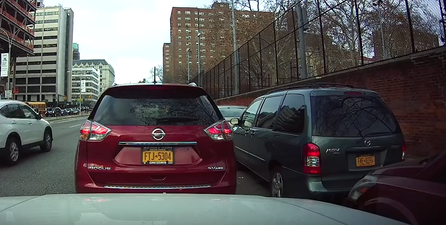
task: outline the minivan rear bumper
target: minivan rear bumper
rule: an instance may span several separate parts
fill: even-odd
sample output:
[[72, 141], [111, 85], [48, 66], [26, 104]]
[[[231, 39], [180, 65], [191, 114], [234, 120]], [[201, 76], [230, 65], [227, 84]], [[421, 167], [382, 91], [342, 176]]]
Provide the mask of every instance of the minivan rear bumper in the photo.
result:
[[323, 201], [346, 197], [349, 193], [351, 188], [346, 187], [344, 188], [332, 189], [328, 189], [324, 186], [320, 176], [316, 175], [309, 175], [305, 174], [286, 168], [284, 171], [284, 180], [289, 182], [288, 191], [290, 193], [290, 197], [303, 198], [308, 199], [321, 200]]

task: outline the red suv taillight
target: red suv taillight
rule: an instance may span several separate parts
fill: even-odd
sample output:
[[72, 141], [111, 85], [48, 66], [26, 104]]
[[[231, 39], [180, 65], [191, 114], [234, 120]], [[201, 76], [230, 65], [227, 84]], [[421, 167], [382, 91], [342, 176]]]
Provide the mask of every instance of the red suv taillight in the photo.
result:
[[220, 121], [216, 123], [215, 123], [204, 130], [208, 135], [208, 136], [214, 140], [218, 141], [227, 140], [231, 140], [232, 138], [232, 130], [228, 122], [224, 121]]
[[312, 143], [308, 143], [303, 146], [302, 150], [303, 164], [303, 173], [310, 174], [319, 174], [321, 173], [320, 160], [320, 150], [318, 146]]
[[112, 130], [96, 122], [92, 122], [87, 120], [81, 128], [80, 131], [80, 140], [85, 141], [100, 141], [104, 139], [111, 131]]

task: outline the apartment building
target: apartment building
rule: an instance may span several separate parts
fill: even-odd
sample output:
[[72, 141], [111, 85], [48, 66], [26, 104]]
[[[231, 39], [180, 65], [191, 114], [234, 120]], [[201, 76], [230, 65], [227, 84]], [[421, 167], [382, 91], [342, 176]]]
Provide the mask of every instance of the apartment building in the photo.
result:
[[[87, 101], [96, 102], [100, 95], [100, 70], [93, 67], [72, 67], [72, 96], [73, 100], [81, 100], [85, 102]], [[85, 81], [85, 90], [81, 90], [81, 83]]]
[[[6, 88], [7, 78], [1, 76], [0, 91], [3, 97], [5, 93], [5, 89], [11, 90], [14, 85], [14, 75], [10, 72], [13, 71], [15, 58], [21, 56], [26, 56], [33, 53], [34, 32], [33, 29], [35, 22], [35, 12], [37, 9], [37, 3], [25, 0], [2, 0], [0, 6], [0, 49], [1, 53], [11, 53], [9, 63], [9, 68], [3, 68], [9, 71], [9, 88]], [[11, 49], [9, 49], [9, 44], [11, 44]]]
[[[223, 59], [233, 51], [232, 24], [232, 17], [230, 4], [223, 2], [216, 2], [209, 8], [183, 7], [173, 7], [171, 12], [170, 39], [170, 43], [163, 44], [163, 55], [164, 83], [186, 83], [189, 71], [191, 80], [197, 75], [200, 66], [201, 72], [211, 68]], [[235, 11], [236, 21], [237, 45], [239, 46], [245, 42], [264, 27], [274, 20], [274, 14], [270, 12]], [[200, 54], [200, 60], [197, 59]], [[187, 65], [189, 61], [189, 68]]]
[[115, 81], [115, 72], [113, 66], [108, 63], [105, 59], [83, 59], [81, 60], [77, 60], [73, 61], [73, 68], [94, 68], [100, 71], [99, 89], [99, 93], [101, 93], [105, 91], [105, 90], [113, 85]]
[[59, 6], [47, 7], [38, 8], [36, 12], [36, 17], [34, 49], [34, 55], [30, 55], [17, 58], [16, 77], [16, 84], [20, 92], [14, 97], [18, 100], [27, 101], [46, 101], [54, 103], [58, 103], [62, 101], [71, 101], [71, 69], [73, 58], [72, 52], [73, 36], [73, 19], [74, 13], [72, 9]]
[[163, 82], [165, 83], [169, 83], [166, 81], [166, 77], [168, 79], [171, 77], [167, 74], [170, 74], [171, 70], [170, 65], [171, 67], [170, 61], [171, 57], [170, 48], [170, 43], [164, 43], [163, 46]]

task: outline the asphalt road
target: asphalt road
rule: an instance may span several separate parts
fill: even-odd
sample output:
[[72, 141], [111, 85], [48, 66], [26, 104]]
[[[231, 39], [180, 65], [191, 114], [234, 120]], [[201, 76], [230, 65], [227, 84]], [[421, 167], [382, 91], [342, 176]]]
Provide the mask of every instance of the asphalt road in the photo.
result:
[[[0, 197], [9, 196], [32, 196], [50, 194], [58, 194], [75, 193], [74, 184], [74, 165], [75, 151], [79, 136], [79, 128], [86, 118], [70, 118], [70, 119], [50, 121], [52, 123], [54, 136], [53, 149], [48, 153], [41, 153], [38, 147], [32, 149], [22, 157], [20, 163], [13, 167], [9, 167], [0, 164]], [[268, 196], [268, 185], [246, 169], [238, 171], [238, 184], [237, 193], [240, 194]]]

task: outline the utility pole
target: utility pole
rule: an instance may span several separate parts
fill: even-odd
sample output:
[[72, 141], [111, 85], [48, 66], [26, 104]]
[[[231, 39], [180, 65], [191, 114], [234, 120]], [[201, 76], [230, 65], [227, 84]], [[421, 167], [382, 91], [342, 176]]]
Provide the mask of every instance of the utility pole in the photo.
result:
[[240, 81], [239, 75], [238, 62], [238, 58], [236, 38], [236, 34], [235, 19], [236, 21], [235, 14], [235, 9], [234, 0], [231, 1], [232, 5], [232, 25], [233, 41], [234, 67], [234, 82], [235, 80], [234, 85], [235, 94], [239, 94], [239, 79]]
[[307, 73], [306, 52], [306, 36], [305, 31], [308, 27], [307, 21], [307, 15], [305, 6], [302, 6], [302, 3], [297, 5], [298, 21], [298, 25], [299, 45], [299, 55], [300, 61], [299, 59], [300, 65], [300, 71], [299, 69], [301, 79], [305, 79], [308, 77]]
[[156, 66], [154, 66], [154, 70], [153, 79], [154, 84], [158, 83], [156, 81]]

